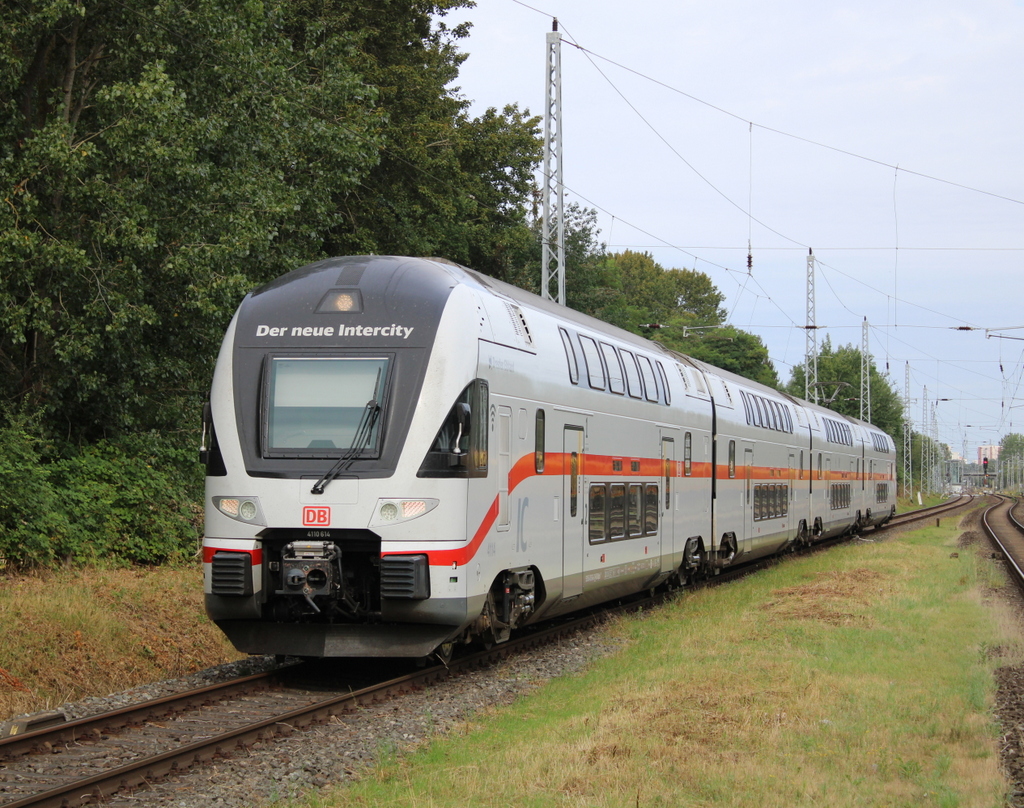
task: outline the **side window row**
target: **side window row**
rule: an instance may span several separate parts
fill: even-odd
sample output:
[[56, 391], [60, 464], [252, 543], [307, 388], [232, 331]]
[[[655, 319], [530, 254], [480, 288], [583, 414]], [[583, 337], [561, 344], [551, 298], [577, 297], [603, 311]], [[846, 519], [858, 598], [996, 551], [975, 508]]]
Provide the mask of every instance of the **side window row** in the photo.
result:
[[890, 454], [891, 452], [888, 439], [882, 434], [872, 432], [871, 435], [873, 446], [875, 450], [881, 453]]
[[591, 483], [589, 490], [589, 540], [591, 544], [654, 535], [658, 532], [659, 496], [659, 487], [656, 483], [638, 484], [612, 483]]
[[560, 325], [559, 330], [565, 352], [571, 384], [577, 385], [583, 377], [590, 388], [667, 405], [671, 399], [664, 367], [661, 362], [640, 354], [582, 334], [572, 334]]
[[841, 423], [827, 417], [823, 417], [822, 420], [825, 428], [826, 438], [829, 442], [840, 444], [848, 446], [853, 446], [852, 430], [848, 424]]
[[794, 433], [793, 422], [789, 407], [771, 399], [741, 390], [740, 392], [745, 412], [747, 424], [788, 433]]

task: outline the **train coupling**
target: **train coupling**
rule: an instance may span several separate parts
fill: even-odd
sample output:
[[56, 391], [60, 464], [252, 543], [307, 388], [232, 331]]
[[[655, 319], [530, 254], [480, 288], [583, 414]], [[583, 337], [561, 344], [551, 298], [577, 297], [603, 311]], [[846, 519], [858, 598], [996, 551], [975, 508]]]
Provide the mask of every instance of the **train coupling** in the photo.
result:
[[315, 596], [331, 594], [341, 584], [336, 575], [340, 567], [341, 552], [333, 542], [298, 541], [287, 544], [283, 549], [281, 560], [281, 570], [284, 589], [278, 594], [301, 595], [316, 613], [321, 612], [313, 600]]

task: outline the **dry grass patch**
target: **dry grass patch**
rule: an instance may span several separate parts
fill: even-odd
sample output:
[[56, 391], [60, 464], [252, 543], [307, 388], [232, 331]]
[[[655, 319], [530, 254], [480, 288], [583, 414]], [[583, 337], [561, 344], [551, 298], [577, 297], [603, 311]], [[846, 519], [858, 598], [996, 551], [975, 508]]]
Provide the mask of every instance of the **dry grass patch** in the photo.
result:
[[51, 708], [92, 695], [103, 695], [145, 683], [188, 673], [240, 657], [206, 616], [203, 608], [201, 574], [195, 566], [144, 569], [70, 570], [0, 578], [0, 721], [17, 714]]
[[816, 620], [837, 626], [854, 624], [867, 627], [873, 623], [870, 614], [852, 611], [850, 606], [867, 607], [887, 588], [890, 576], [874, 570], [860, 568], [847, 571], [820, 571], [813, 582], [777, 590], [771, 594], [775, 597], [764, 605], [765, 612], [779, 620]]

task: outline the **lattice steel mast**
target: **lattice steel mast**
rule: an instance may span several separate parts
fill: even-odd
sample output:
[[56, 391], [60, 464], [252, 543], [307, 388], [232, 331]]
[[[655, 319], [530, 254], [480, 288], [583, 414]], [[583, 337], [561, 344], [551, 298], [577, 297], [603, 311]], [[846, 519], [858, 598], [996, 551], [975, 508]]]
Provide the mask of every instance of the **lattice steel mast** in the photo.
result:
[[805, 384], [805, 399], [818, 403], [817, 344], [815, 314], [815, 279], [813, 250], [809, 250], [809, 254], [807, 258], [807, 286], [806, 327]]
[[860, 413], [860, 419], [871, 424], [871, 395], [870, 376], [871, 360], [869, 344], [869, 325], [866, 316], [863, 321], [862, 334], [861, 368]]
[[562, 177], [561, 71], [560, 60], [561, 38], [556, 18], [551, 31], [547, 35], [546, 101], [544, 133], [542, 246], [542, 297], [565, 305], [564, 195]]

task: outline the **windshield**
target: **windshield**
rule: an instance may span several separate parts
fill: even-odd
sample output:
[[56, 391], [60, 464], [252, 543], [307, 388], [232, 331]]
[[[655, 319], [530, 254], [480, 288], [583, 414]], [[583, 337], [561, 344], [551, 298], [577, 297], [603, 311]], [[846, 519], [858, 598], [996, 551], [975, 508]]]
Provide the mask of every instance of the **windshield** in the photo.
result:
[[[358, 357], [336, 358], [309, 357], [305, 358], [272, 358], [270, 365], [267, 417], [267, 453], [278, 454], [328, 456], [351, 448], [368, 402], [380, 404], [390, 360], [386, 357]], [[364, 446], [371, 453], [376, 453], [381, 419], [375, 418]]]

